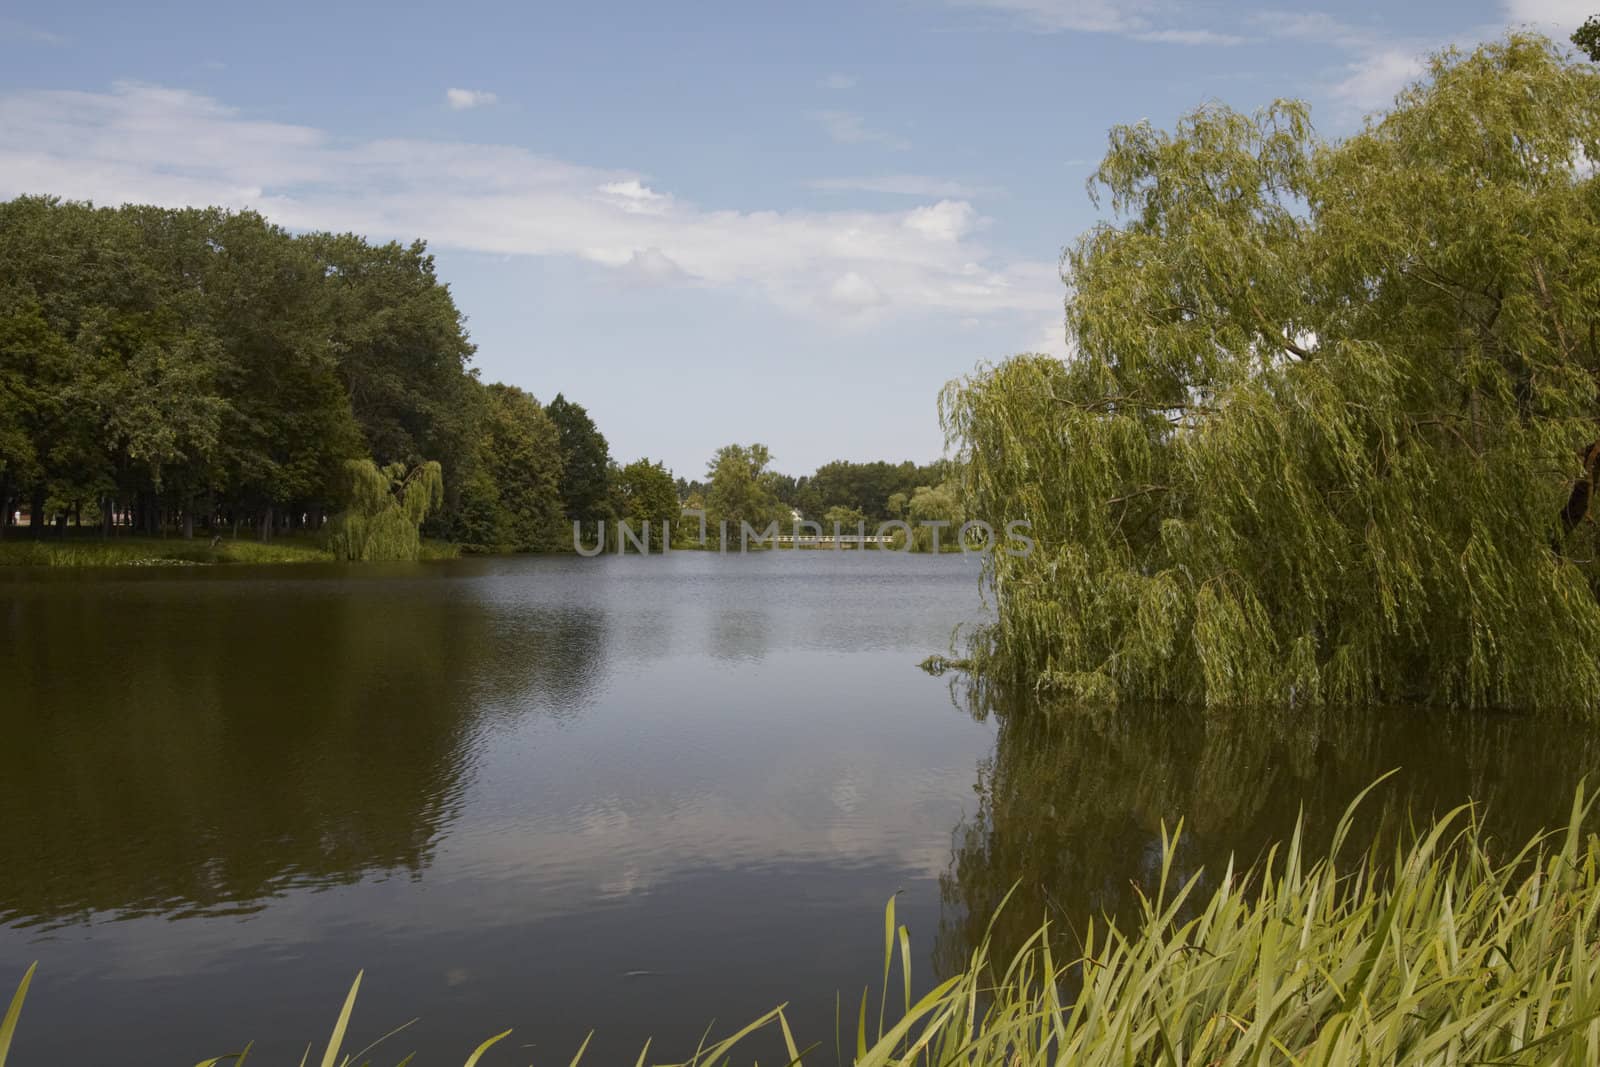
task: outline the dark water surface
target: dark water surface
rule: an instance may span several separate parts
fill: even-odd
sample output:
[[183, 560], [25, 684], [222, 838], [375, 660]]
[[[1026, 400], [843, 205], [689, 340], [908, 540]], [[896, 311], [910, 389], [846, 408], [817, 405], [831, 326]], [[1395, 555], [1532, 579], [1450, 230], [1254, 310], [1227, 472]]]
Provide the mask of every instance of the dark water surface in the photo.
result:
[[15, 1064], [187, 1064], [258, 1041], [251, 1063], [298, 1062], [306, 1042], [325, 1038], [355, 971], [367, 969], [352, 1031], [355, 1047], [417, 1015], [385, 1057], [457, 1064], [482, 1037], [515, 1026], [493, 1063], [565, 1064], [591, 1027], [598, 1030], [586, 1063], [630, 1062], [647, 1035], [662, 1059], [685, 1058], [711, 1020], [723, 1032], [786, 1000], [806, 1040], [834, 1044], [834, 991], [851, 1003], [881, 972], [882, 904], [897, 891], [923, 984], [961, 964], [995, 901], [1020, 881], [1000, 939], [1019, 937], [1046, 912], [1077, 916], [1124, 908], [1156, 869], [1162, 820], [1188, 819], [1180, 868], [1212, 870], [1286, 832], [1304, 803], [1315, 843], [1361, 786], [1392, 766], [1405, 769], [1369, 803], [1370, 822], [1386, 825], [1476, 796], [1508, 837], [1563, 817], [1576, 779], [1600, 767], [1600, 733], [1568, 724], [1422, 712], [1203, 714], [1154, 708], [1056, 718], [996, 713], [958, 682], [922, 675], [915, 663], [949, 647], [952, 628], [983, 616], [974, 559], [803, 551], [723, 557], [468, 560], [415, 566], [207, 568], [0, 573], [0, 1001], [31, 960], [41, 961], [13, 1053]]

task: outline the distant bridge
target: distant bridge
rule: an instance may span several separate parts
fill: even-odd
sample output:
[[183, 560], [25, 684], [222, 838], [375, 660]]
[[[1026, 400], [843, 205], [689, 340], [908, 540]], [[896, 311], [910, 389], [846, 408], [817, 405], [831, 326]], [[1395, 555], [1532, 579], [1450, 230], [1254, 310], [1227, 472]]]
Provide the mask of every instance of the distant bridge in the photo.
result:
[[862, 548], [867, 546], [890, 545], [896, 540], [893, 536], [841, 534], [836, 537], [832, 535], [808, 535], [780, 534], [774, 540], [778, 545], [796, 548], [803, 547], [837, 549]]

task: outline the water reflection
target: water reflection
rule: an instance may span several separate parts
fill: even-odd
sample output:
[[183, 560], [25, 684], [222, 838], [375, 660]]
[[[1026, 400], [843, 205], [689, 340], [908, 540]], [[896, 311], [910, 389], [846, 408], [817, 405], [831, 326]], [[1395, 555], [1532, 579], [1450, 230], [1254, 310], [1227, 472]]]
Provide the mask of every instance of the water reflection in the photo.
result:
[[9, 583], [0, 624], [0, 672], [9, 709], [0, 759], [0, 924], [62, 924], [109, 913], [120, 917], [250, 910], [292, 886], [348, 883], [370, 873], [418, 873], [457, 808], [469, 762], [475, 718], [499, 708], [571, 705], [592, 684], [602, 631], [592, 612], [505, 612], [445, 582], [373, 574], [341, 575], [331, 569], [313, 579], [210, 574], [120, 579], [47, 578]]
[[1132, 914], [1138, 887], [1150, 891], [1158, 878], [1162, 826], [1185, 825], [1174, 871], [1180, 880], [1200, 871], [1219, 876], [1232, 856], [1247, 865], [1290, 834], [1303, 807], [1311, 847], [1327, 842], [1349, 801], [1387, 770], [1400, 771], [1363, 804], [1357, 839], [1388, 838], [1415, 816], [1417, 820], [1475, 799], [1492, 834], [1519, 844], [1538, 829], [1564, 823], [1575, 785], [1600, 763], [1600, 729], [1513, 717], [1414, 709], [1342, 709], [1208, 712], [1164, 707], [1124, 707], [1108, 714], [1017, 706], [957, 682], [952, 691], [973, 714], [1000, 720], [994, 754], [979, 765], [976, 811], [956, 828], [950, 865], [940, 881], [942, 908], [934, 970], [947, 975], [964, 966], [995, 908], [1015, 883], [1016, 891], [997, 927], [996, 950], [1008, 957], [1047, 915], [1065, 936], [1091, 916]]
[[950, 712], [942, 685], [914, 667], [978, 610], [974, 566], [960, 558], [801, 553], [742, 558], [687, 553], [666, 558], [464, 560], [442, 565], [0, 575], [0, 980], [41, 961], [16, 1055], [25, 1062], [108, 1062], [134, 1048], [150, 1062], [194, 1062], [255, 1036], [263, 1062], [294, 1061], [363, 966], [362, 1042], [405, 1018], [424, 1017], [407, 1039], [425, 1060], [452, 1058], [508, 1025], [562, 1063], [595, 1026], [594, 1061], [631, 1062], [646, 1037], [686, 1058], [710, 1019], [746, 1019], [790, 999], [795, 1025], [818, 1037], [831, 1032], [834, 989], [857, 987], [880, 966], [873, 944], [886, 896], [904, 887], [900, 914], [923, 936], [937, 923], [937, 877], [991, 728]]
[[368, 967], [361, 1021], [379, 1030], [420, 1014], [409, 1043], [427, 1060], [452, 1058], [507, 1026], [562, 1063], [595, 1026], [594, 1062], [631, 1062], [647, 1035], [665, 1057], [689, 1055], [709, 1019], [744, 1020], [786, 1000], [800, 1034], [831, 1040], [835, 992], [878, 980], [882, 901], [899, 889], [898, 914], [912, 929], [918, 987], [966, 956], [990, 908], [1020, 878], [1002, 938], [1030, 930], [1044, 911], [1075, 916], [1128, 907], [1131, 886], [1153, 876], [1161, 820], [1190, 819], [1183, 868], [1218, 870], [1230, 851], [1247, 856], [1286, 831], [1304, 801], [1320, 834], [1357, 789], [1397, 764], [1407, 775], [1370, 810], [1387, 820], [1474, 794], [1509, 828], [1560, 818], [1572, 783], [1600, 754], [1595, 732], [1476, 717], [1391, 714], [1212, 716], [1137, 708], [1098, 718], [994, 708], [965, 689], [960, 710], [914, 665], [982, 613], [973, 561], [947, 557], [811, 552], [720, 557], [463, 560], [448, 565], [0, 576], [0, 978], [42, 961], [16, 1055], [28, 1063], [109, 1062], [136, 1046], [153, 1062], [193, 1062], [259, 1035], [262, 1062], [296, 1061], [298, 1039], [322, 1032], [356, 968]]

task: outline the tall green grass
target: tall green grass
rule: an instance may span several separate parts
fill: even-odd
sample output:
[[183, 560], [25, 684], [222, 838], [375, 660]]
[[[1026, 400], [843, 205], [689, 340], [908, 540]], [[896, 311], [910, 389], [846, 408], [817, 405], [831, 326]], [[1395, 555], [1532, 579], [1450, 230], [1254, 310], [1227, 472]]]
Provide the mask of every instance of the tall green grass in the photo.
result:
[[[1598, 1064], [1600, 1057], [1600, 838], [1587, 828], [1591, 805], [1579, 790], [1566, 828], [1506, 853], [1488, 837], [1471, 808], [1458, 809], [1414, 830], [1392, 856], [1370, 848], [1348, 868], [1340, 865], [1352, 824], [1353, 804], [1315, 861], [1298, 831], [1251, 871], [1174, 873], [1180, 827], [1164, 835], [1160, 891], [1142, 899], [1141, 915], [1127, 930], [1106, 922], [1086, 922], [1080, 931], [1043, 926], [1011, 960], [995, 962], [980, 944], [963, 971], [913, 1000], [909, 932], [896, 923], [892, 900], [885, 916], [883, 986], [875, 1000], [867, 994], [841, 1023], [855, 1067], [1031, 1067], [1035, 1065], [1337, 1065]], [[758, 1030], [776, 1030], [790, 1066], [833, 1061], [834, 1047], [800, 1049], [781, 1006], [684, 1062], [697, 1067], [736, 1062]], [[358, 976], [319, 1058], [308, 1048], [304, 1063], [333, 1067], [373, 1063], [370, 1049], [347, 1055], [341, 1048], [361, 980]], [[0, 1067], [4, 1067], [32, 968], [0, 1026]], [[486, 1064], [501, 1033], [468, 1054], [467, 1065]], [[249, 1049], [202, 1065], [245, 1062]]]
[[459, 558], [462, 554], [461, 547], [458, 543], [428, 539], [424, 539], [420, 544], [418, 559], [423, 561]]
[[[106, 540], [71, 539], [28, 541], [0, 541], [0, 566], [94, 567], [109, 566], [171, 566], [232, 563], [265, 564], [332, 562], [335, 557], [318, 536], [284, 536], [269, 542], [224, 538], [213, 547], [208, 539], [117, 538]], [[447, 542], [423, 541], [418, 559], [427, 560], [457, 558], [460, 546]]]

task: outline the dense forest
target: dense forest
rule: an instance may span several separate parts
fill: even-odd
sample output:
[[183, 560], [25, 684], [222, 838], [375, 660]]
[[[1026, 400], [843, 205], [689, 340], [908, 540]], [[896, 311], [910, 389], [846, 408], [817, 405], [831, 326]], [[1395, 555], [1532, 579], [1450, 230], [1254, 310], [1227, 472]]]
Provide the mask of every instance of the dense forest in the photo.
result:
[[712, 457], [705, 482], [687, 482], [646, 457], [620, 466], [585, 407], [558, 394], [546, 404], [516, 386], [480, 381], [461, 314], [423, 242], [376, 244], [354, 234], [290, 233], [254, 212], [127, 205], [113, 209], [30, 195], [0, 205], [0, 536], [15, 536], [18, 515], [36, 539], [94, 527], [102, 534], [274, 536], [298, 532], [322, 533], [346, 559], [414, 556], [418, 533], [483, 551], [544, 551], [570, 548], [574, 520], [592, 533], [600, 521], [675, 520], [684, 505], [707, 508], [714, 520], [790, 523], [795, 512], [815, 521], [872, 522], [953, 506], [944, 465], [835, 462], [799, 479], [776, 473], [764, 445], [728, 446]]
[[291, 234], [252, 212], [129, 206], [113, 209], [27, 196], [0, 205], [0, 499], [7, 522], [24, 509], [36, 535], [50, 525], [123, 525], [142, 532], [251, 527], [262, 537], [321, 524], [353, 494], [349, 462], [370, 460], [379, 468], [439, 464], [443, 503], [430, 521], [430, 531], [472, 544], [540, 547], [556, 543], [559, 514], [522, 503], [549, 488], [560, 467], [551, 414], [513, 387], [482, 384], [468, 367], [473, 351], [457, 309], [423, 245], [374, 244], [352, 234]]

